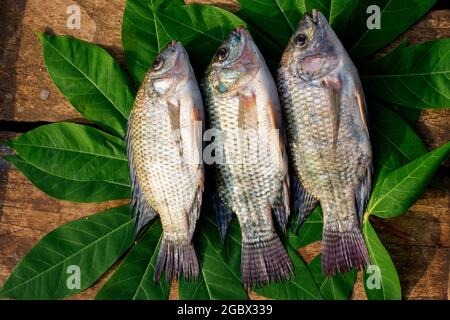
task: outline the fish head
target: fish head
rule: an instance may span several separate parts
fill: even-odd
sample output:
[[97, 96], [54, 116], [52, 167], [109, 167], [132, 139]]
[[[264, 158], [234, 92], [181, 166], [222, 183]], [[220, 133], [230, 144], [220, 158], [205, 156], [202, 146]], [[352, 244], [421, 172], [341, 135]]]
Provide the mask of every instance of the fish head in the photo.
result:
[[207, 71], [207, 79], [214, 90], [221, 94], [235, 91], [239, 88], [244, 86], [254, 79], [261, 65], [261, 54], [249, 32], [243, 27], [239, 27], [230, 33], [228, 37], [222, 44], [217, 51]]
[[166, 96], [174, 93], [181, 88], [182, 88], [193, 75], [193, 71], [189, 61], [188, 55], [182, 44], [175, 40], [171, 40], [164, 48], [159, 55], [155, 58], [151, 67], [147, 74], [145, 82], [147, 84], [146, 88], [148, 91], [149, 95]]
[[322, 77], [328, 74], [338, 66], [343, 48], [339, 40], [327, 21], [323, 14], [314, 9], [312, 14], [306, 13], [301, 20], [296, 31], [291, 38], [285, 51], [282, 58], [281, 65], [287, 66], [294, 77], [299, 77], [305, 80], [310, 80]]

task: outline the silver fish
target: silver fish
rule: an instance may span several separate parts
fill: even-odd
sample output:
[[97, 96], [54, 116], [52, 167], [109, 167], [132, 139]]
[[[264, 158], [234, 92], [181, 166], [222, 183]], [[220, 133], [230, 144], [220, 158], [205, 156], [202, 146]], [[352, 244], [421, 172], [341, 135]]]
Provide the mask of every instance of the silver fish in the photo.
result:
[[172, 40], [161, 52], [146, 75], [138, 92], [127, 126], [127, 151], [132, 182], [131, 205], [135, 214], [136, 230], [138, 234], [148, 222], [159, 215], [162, 223], [163, 234], [153, 280], [158, 281], [165, 269], [168, 282], [174, 277], [179, 278], [182, 273], [185, 278], [198, 278], [199, 268], [197, 257], [191, 241], [199, 215], [204, 185], [204, 172], [201, 157], [202, 144], [201, 140], [204, 111], [200, 92], [186, 52], [181, 43]]
[[272, 218], [272, 211], [278, 219], [281, 229], [285, 230], [289, 214], [289, 182], [287, 157], [280, 105], [275, 83], [260, 52], [246, 28], [240, 27], [233, 31], [218, 50], [208, 69], [203, 85], [206, 109], [210, 128], [214, 128], [223, 135], [215, 137], [214, 142], [223, 149], [223, 162], [218, 161], [214, 164], [215, 180], [214, 202], [218, 223], [222, 238], [224, 237], [233, 212], [237, 215], [241, 227], [242, 239], [241, 266], [241, 280], [247, 288], [289, 278], [293, 269], [292, 264], [275, 229]]
[[322, 14], [314, 10], [312, 15], [307, 14], [303, 17], [283, 54], [278, 72], [277, 83], [284, 113], [292, 171], [292, 180], [294, 203], [293, 211], [297, 213], [297, 228], [301, 225], [319, 201], [323, 211], [324, 224], [322, 246], [322, 266], [324, 273], [328, 276], [351, 269], [362, 269], [369, 264], [368, 254], [360, 228], [371, 190], [372, 164], [372, 154], [367, 121], [367, 113], [365, 100], [357, 70], [340, 41]]

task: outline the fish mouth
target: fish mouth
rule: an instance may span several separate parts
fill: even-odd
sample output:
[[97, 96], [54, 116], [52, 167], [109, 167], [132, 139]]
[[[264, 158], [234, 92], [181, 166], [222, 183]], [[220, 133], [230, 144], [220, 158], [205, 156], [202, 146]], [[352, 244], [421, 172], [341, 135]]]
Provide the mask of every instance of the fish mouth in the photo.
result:
[[317, 9], [313, 9], [311, 13], [308, 12], [304, 14], [305, 18], [309, 20], [313, 23], [317, 25], [321, 22], [323, 16]]

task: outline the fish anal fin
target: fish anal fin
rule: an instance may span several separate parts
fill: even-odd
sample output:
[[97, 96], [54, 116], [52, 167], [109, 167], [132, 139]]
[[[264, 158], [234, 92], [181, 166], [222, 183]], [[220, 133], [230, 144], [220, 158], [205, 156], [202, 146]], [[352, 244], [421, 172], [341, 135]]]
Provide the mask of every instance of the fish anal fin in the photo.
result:
[[293, 226], [296, 234], [307, 218], [311, 213], [316, 206], [318, 201], [306, 190], [301, 182], [295, 173], [291, 175], [292, 193], [293, 211], [294, 215]]
[[368, 164], [365, 173], [355, 191], [355, 203], [360, 225], [362, 224], [364, 215], [371, 193], [372, 188], [372, 184], [373, 166], [370, 164]]
[[209, 193], [209, 197], [215, 211], [216, 215], [216, 221], [218, 226], [219, 232], [222, 242], [224, 242], [226, 237], [228, 228], [233, 216], [233, 212], [221, 201], [218, 194], [214, 191], [210, 190]]
[[288, 221], [290, 214], [290, 196], [289, 198], [290, 190], [290, 186], [289, 177], [286, 173], [285, 179], [284, 179], [277, 199], [272, 206], [272, 210], [275, 216], [283, 234], [286, 234], [287, 227]]

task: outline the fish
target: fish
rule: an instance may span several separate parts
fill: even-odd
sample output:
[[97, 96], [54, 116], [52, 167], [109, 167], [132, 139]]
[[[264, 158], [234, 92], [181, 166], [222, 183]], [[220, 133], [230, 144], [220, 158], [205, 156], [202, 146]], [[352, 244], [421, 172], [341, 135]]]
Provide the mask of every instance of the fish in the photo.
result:
[[163, 232], [153, 278], [155, 282], [159, 281], [164, 270], [168, 283], [174, 278], [178, 279], [181, 275], [188, 280], [197, 280], [199, 275], [199, 263], [192, 239], [200, 213], [204, 184], [204, 169], [201, 155], [202, 151], [202, 133], [204, 129], [204, 109], [200, 90], [186, 51], [180, 42], [173, 40], [167, 44], [156, 58], [146, 74], [138, 92], [128, 120], [126, 138], [132, 190], [131, 195], [131, 206], [135, 221], [135, 235], [141, 234], [147, 224], [159, 215]]
[[277, 73], [277, 84], [285, 121], [291, 172], [293, 224], [297, 230], [319, 202], [323, 212], [322, 253], [322, 269], [326, 277], [353, 269], [361, 270], [371, 263], [361, 230], [364, 214], [371, 191], [373, 169], [372, 160], [372, 151], [369, 133], [367, 108], [358, 72], [347, 52], [322, 13], [314, 9], [312, 14], [307, 13], [301, 19], [295, 32], [290, 39], [284, 52]]
[[234, 213], [237, 217], [240, 225], [242, 238], [241, 261], [241, 280], [246, 288], [255, 287], [271, 282], [290, 279], [293, 272], [292, 263], [277, 232], [273, 219], [274, 214], [281, 231], [285, 231], [290, 212], [288, 164], [284, 130], [280, 104], [275, 83], [262, 55], [248, 31], [243, 27], [238, 27], [230, 33], [228, 37], [218, 49], [207, 70], [201, 86], [203, 93], [208, 128], [205, 133], [211, 130], [215, 130], [214, 142], [215, 158], [208, 160], [208, 145], [204, 151], [204, 162], [212, 166], [213, 185], [211, 194], [221, 238], [225, 239], [228, 226]]

